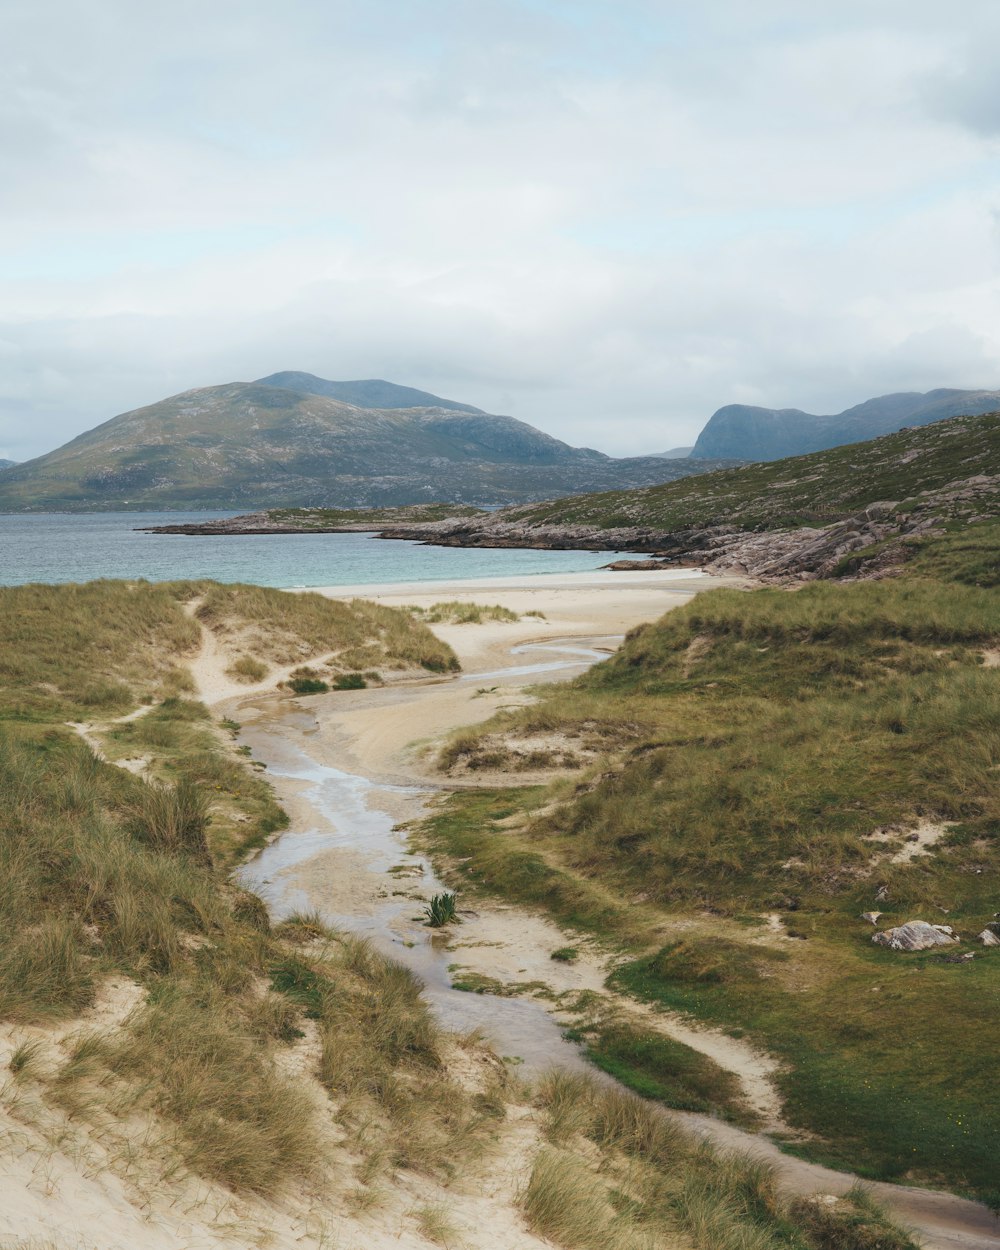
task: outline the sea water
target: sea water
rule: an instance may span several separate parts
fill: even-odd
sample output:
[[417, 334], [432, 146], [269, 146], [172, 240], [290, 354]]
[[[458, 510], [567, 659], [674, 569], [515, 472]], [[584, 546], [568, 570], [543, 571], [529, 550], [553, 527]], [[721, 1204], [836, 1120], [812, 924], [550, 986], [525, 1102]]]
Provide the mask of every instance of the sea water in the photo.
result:
[[232, 512], [121, 513], [0, 515], [0, 584], [83, 582], [99, 578], [144, 578], [151, 581], [207, 579], [287, 588], [448, 580], [590, 571], [612, 561], [618, 553], [433, 547], [410, 541], [382, 540], [371, 534], [297, 534], [189, 536], [140, 533], [138, 527], [195, 522], [229, 516]]

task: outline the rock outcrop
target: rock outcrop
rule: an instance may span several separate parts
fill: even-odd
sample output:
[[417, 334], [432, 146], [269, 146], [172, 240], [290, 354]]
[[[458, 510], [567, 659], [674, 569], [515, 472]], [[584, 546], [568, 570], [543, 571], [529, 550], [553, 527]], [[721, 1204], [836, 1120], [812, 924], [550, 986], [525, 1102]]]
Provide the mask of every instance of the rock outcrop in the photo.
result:
[[873, 943], [898, 951], [918, 951], [937, 947], [957, 944], [959, 940], [950, 926], [933, 925], [921, 920], [913, 920], [895, 928], [875, 933], [872, 938]]

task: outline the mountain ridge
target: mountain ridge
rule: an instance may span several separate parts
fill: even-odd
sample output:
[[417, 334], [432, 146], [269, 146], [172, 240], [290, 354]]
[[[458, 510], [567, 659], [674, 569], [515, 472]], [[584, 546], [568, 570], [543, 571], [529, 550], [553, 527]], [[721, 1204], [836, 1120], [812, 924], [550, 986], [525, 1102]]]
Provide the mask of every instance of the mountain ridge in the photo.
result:
[[928, 392], [898, 392], [872, 398], [834, 415], [816, 415], [794, 408], [779, 409], [736, 404], [726, 405], [716, 411], [700, 433], [690, 454], [696, 458], [722, 457], [755, 461], [775, 460], [875, 438], [908, 425], [922, 426], [959, 415], [979, 415], [1000, 409], [1000, 390], [939, 388]]
[[519, 420], [466, 407], [434, 405], [409, 408], [364, 408], [306, 390], [289, 390], [265, 381], [196, 388], [114, 417], [47, 454], [5, 471], [0, 479], [0, 511], [236, 508], [297, 506], [378, 507], [428, 502], [503, 504], [616, 487], [649, 484], [715, 467], [691, 460], [667, 462], [651, 456], [617, 460], [593, 449], [573, 447]]
[[362, 408], [387, 410], [420, 407], [433, 407], [482, 414], [483, 410], [474, 406], [451, 400], [414, 388], [400, 385], [380, 379], [371, 379], [351, 381], [333, 381], [302, 371], [281, 371], [256, 380], [255, 384], [290, 390], [327, 397]]

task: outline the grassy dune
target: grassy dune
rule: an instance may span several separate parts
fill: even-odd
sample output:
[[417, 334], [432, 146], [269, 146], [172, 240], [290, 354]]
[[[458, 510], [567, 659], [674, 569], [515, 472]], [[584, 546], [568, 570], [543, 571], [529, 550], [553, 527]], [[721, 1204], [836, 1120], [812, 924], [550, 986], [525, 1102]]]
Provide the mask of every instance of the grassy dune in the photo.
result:
[[459, 665], [450, 647], [440, 641], [425, 625], [403, 612], [359, 598], [345, 603], [313, 593], [291, 594], [266, 587], [212, 584], [206, 588], [196, 614], [205, 625], [221, 633], [249, 633], [248, 645], [255, 659], [286, 665], [328, 650], [326, 665], [332, 671], [351, 671], [378, 668], [421, 668], [434, 672], [455, 671]]
[[[452, 653], [408, 615], [362, 603], [347, 605], [247, 587], [101, 582], [82, 586], [10, 588], [0, 591], [3, 678], [0, 739], [0, 1020], [21, 1027], [69, 1021], [95, 1002], [109, 976], [125, 976], [141, 987], [142, 1008], [105, 1036], [85, 1036], [57, 1069], [36, 1063], [31, 1045], [14, 1052], [18, 1082], [37, 1085], [48, 1101], [74, 1116], [153, 1115], [172, 1127], [170, 1148], [192, 1171], [236, 1189], [267, 1192], [311, 1171], [329, 1133], [310, 1098], [275, 1066], [276, 1051], [296, 1043], [309, 1010], [280, 985], [280, 971], [299, 948], [301, 931], [272, 935], [263, 904], [229, 884], [224, 866], [288, 821], [265, 781], [241, 758], [202, 704], [183, 696], [193, 685], [183, 664], [197, 653], [203, 634], [184, 605], [194, 605], [209, 628], [244, 633], [250, 626], [305, 654], [371, 645], [393, 666], [449, 667]], [[346, 1043], [339, 1015], [349, 1001], [357, 1005], [356, 1059], [364, 1048], [363, 1073], [336, 1073], [333, 1058], [324, 1058], [333, 1116], [352, 1131], [364, 1119], [358, 1151], [389, 1168], [401, 1150], [390, 1145], [418, 1099], [399, 1087], [402, 1054], [419, 1017], [426, 1071], [421, 1075], [421, 1146], [412, 1149], [422, 1166], [446, 1165], [445, 1134], [434, 1130], [433, 1108], [441, 1105], [445, 1120], [465, 1118], [470, 1143], [486, 1122], [447, 1078], [437, 1057], [439, 1036], [406, 973], [359, 945], [330, 939], [325, 950], [309, 956], [314, 980], [325, 985], [324, 1056], [340, 1052], [331, 1039]], [[63, 722], [72, 717], [109, 720], [102, 744], [110, 760], [143, 757], [144, 777], [99, 759]], [[145, 703], [150, 711], [135, 720], [113, 719]]]
[[685, 1245], [695, 1250], [806, 1250], [913, 1250], [914, 1243], [873, 1205], [863, 1190], [857, 1188], [833, 1205], [780, 1199], [769, 1167], [739, 1154], [722, 1155], [706, 1149], [637, 1099], [570, 1074], [555, 1074], [541, 1084], [537, 1097], [543, 1110], [548, 1147], [539, 1152], [521, 1196], [530, 1227], [559, 1245], [591, 1250], [654, 1250], [661, 1246]]
[[[852, 585], [812, 583], [797, 591], [711, 592], [632, 634], [618, 654], [569, 685], [552, 687], [541, 702], [464, 733], [444, 752], [445, 763], [497, 750], [497, 741], [544, 731], [605, 744], [599, 764], [541, 789], [453, 795], [429, 828], [430, 843], [453, 858], [467, 883], [543, 906], [567, 923], [614, 937], [633, 955], [614, 975], [619, 989], [741, 1031], [786, 1062], [781, 1082], [789, 1123], [812, 1136], [793, 1147], [804, 1154], [886, 1179], [920, 1179], [974, 1192], [1000, 1205], [995, 1163], [1000, 1147], [1000, 1107], [992, 1060], [1000, 995], [1000, 956], [972, 942], [973, 960], [937, 953], [904, 956], [873, 946], [862, 911], [881, 910], [881, 928], [916, 918], [948, 923], [969, 940], [1000, 911], [1000, 669], [993, 667], [1000, 631], [993, 525], [927, 543], [914, 566], [924, 576]], [[930, 827], [934, 843], [920, 854], [906, 838]], [[519, 810], [524, 824], [511, 832], [509, 817]]]
[[[26, 637], [8, 663], [8, 710], [0, 745], [0, 1022], [26, 1034], [10, 1056], [0, 1092], [0, 1111], [28, 1126], [44, 1105], [49, 1140], [68, 1149], [88, 1127], [128, 1172], [141, 1166], [145, 1198], [153, 1200], [156, 1180], [187, 1172], [233, 1191], [268, 1196], [317, 1192], [363, 1213], [401, 1171], [446, 1181], [496, 1149], [511, 1101], [524, 1098], [478, 1039], [447, 1037], [434, 1022], [411, 974], [358, 940], [330, 932], [316, 917], [298, 916], [273, 928], [262, 901], [232, 885], [223, 866], [281, 814], [266, 786], [229, 747], [201, 705], [169, 693], [144, 716], [109, 728], [108, 755], [146, 750], [155, 756], [145, 779], [100, 758], [59, 720], [86, 705], [80, 693], [116, 671], [124, 689], [104, 706], [117, 710], [140, 697], [155, 699], [160, 669], [181, 662], [196, 641], [180, 605], [193, 599], [190, 587], [127, 588], [110, 582], [93, 588], [3, 593], [10, 620], [19, 601], [51, 616], [43, 638]], [[696, 1143], [632, 1097], [554, 1076], [540, 1088], [527, 1137], [521, 1122], [517, 1149], [530, 1151], [520, 1206], [528, 1225], [568, 1250], [649, 1250], [662, 1244], [732, 1250], [912, 1250], [912, 1243], [859, 1198], [827, 1209], [779, 1202], [769, 1170]], [[217, 626], [273, 619], [274, 598], [198, 585], [195, 592]], [[120, 1019], [72, 1028], [112, 982], [135, 990]], [[446, 1203], [416, 1206], [411, 1220], [429, 1242], [453, 1244], [455, 1233]], [[93, 647], [67, 654], [83, 624], [60, 609], [85, 605]], [[304, 645], [329, 635], [308, 633], [316, 606], [307, 602], [300, 617], [291, 606], [282, 621], [300, 620]], [[128, 620], [117, 620], [123, 604], [138, 605]], [[66, 1040], [57, 1045], [48, 1030], [58, 1024]]]

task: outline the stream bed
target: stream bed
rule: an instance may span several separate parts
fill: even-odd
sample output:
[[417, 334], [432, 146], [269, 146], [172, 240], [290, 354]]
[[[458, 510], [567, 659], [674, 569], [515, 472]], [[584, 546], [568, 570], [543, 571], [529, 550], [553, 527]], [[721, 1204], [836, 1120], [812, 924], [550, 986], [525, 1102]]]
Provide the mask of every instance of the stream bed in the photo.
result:
[[[331, 927], [368, 939], [376, 949], [409, 968], [423, 984], [425, 995], [442, 1026], [458, 1033], [480, 1028], [499, 1054], [532, 1076], [553, 1066], [589, 1072], [597, 1080], [612, 1081], [590, 1065], [543, 1001], [467, 992], [452, 987], [454, 931], [428, 929], [422, 911], [425, 900], [447, 889], [423, 858], [409, 850], [405, 825], [423, 816], [436, 790], [430, 782], [415, 786], [385, 783], [322, 762], [317, 719], [301, 704], [281, 703], [241, 729], [240, 740], [267, 769], [280, 792], [292, 788], [300, 818], [233, 874], [240, 885], [262, 896], [276, 920], [298, 911], [317, 911]], [[943, 1192], [873, 1182], [870, 1191], [902, 1220], [919, 1227], [926, 1250], [1000, 1250], [998, 1224], [986, 1207]], [[845, 1193], [857, 1178], [782, 1153], [775, 1141], [702, 1114], [669, 1112], [722, 1148], [747, 1150], [774, 1165], [784, 1189], [800, 1193]], [[511, 649], [512, 656], [542, 651], [550, 657], [533, 664], [461, 675], [458, 682], [555, 674], [565, 678], [607, 656], [622, 639], [608, 637], [592, 639], [525, 644]], [[519, 924], [517, 908], [509, 908], [511, 924]], [[468, 926], [475, 925], [475, 912], [466, 912]]]

